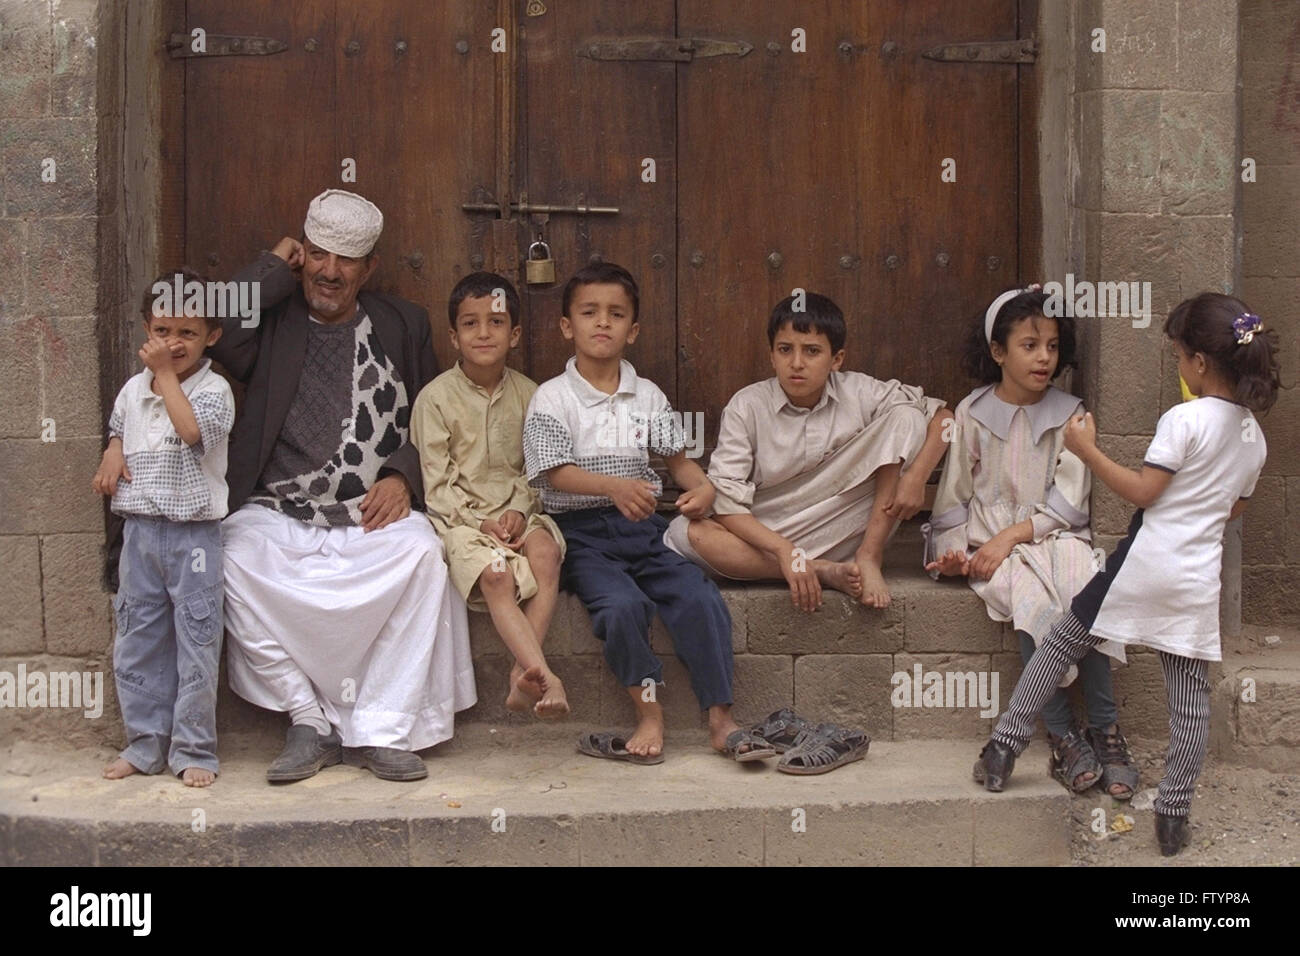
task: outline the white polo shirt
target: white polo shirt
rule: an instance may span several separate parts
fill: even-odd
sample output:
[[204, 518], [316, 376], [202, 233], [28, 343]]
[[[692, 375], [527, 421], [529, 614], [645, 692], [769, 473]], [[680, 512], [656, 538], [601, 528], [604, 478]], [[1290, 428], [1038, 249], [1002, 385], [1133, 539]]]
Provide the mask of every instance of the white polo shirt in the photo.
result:
[[187, 446], [177, 433], [167, 413], [163, 397], [152, 392], [153, 372], [148, 368], [129, 379], [118, 394], [109, 423], [109, 436], [121, 438], [131, 481], [119, 480], [110, 509], [120, 515], [160, 516], [176, 522], [218, 520], [227, 516], [228, 490], [225, 478], [229, 434], [234, 422], [234, 398], [227, 381], [211, 369], [211, 360], [204, 358], [196, 371], [180, 384], [192, 407], [201, 437], [193, 446]]
[[555, 513], [613, 505], [608, 497], [578, 495], [558, 491], [549, 484], [545, 472], [568, 463], [597, 474], [648, 481], [658, 496], [662, 491], [662, 482], [649, 464], [648, 450], [668, 458], [684, 449], [683, 430], [665, 394], [652, 382], [638, 376], [629, 361], [620, 361], [620, 381], [614, 394], [605, 394], [585, 380], [576, 368], [576, 358], [569, 358], [564, 372], [539, 386], [529, 404], [524, 427], [524, 455], [528, 482], [540, 490], [545, 511]]

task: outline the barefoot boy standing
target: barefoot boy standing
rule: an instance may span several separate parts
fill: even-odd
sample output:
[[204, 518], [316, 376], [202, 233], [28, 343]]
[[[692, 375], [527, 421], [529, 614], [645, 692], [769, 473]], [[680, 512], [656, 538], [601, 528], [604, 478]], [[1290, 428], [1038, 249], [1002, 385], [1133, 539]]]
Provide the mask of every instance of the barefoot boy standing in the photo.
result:
[[564, 287], [561, 332], [576, 348], [563, 373], [540, 386], [529, 407], [524, 434], [526, 472], [567, 539], [561, 584], [578, 595], [590, 614], [595, 635], [605, 644], [605, 659], [636, 705], [638, 725], [630, 739], [608, 734], [585, 734], [578, 745], [584, 753], [643, 764], [663, 761], [663, 712], [652, 685], [662, 683], [662, 665], [650, 649], [649, 631], [656, 609], [663, 619], [702, 709], [707, 709], [712, 747], [742, 762], [774, 756], [771, 746], [740, 729], [731, 716], [733, 667], [730, 614], [719, 592], [699, 569], [667, 548], [662, 539], [668, 522], [654, 511], [662, 483], [648, 464], [648, 448], [663, 456], [675, 481], [686, 490], [675, 503], [684, 516], [704, 517], [713, 503], [714, 489], [698, 465], [686, 457], [682, 432], [664, 393], [623, 359], [624, 350], [637, 338], [639, 294], [634, 278], [621, 266], [601, 262], [578, 271]]
[[785, 579], [795, 605], [808, 612], [820, 606], [823, 586], [846, 592], [866, 605], [883, 609], [892, 601], [882, 573], [883, 550], [898, 521], [912, 517], [923, 505], [926, 480], [946, 452], [944, 422], [953, 417], [940, 400], [926, 397], [920, 388], [877, 379], [859, 372], [842, 372], [846, 328], [842, 311], [828, 297], [807, 292], [798, 311], [794, 295], [777, 304], [769, 319], [768, 336], [775, 377], [740, 389], [724, 408], [717, 445], [710, 460], [709, 477], [718, 490], [714, 518], [677, 517], [670, 526], [667, 544], [679, 553], [722, 576], [741, 580]]
[[414, 444], [419, 452], [428, 516], [442, 538], [452, 582], [472, 610], [487, 611], [503, 641], [514, 656], [506, 707], [513, 712], [531, 711], [540, 718], [560, 717], [570, 711], [563, 685], [546, 663], [542, 648], [556, 604], [564, 540], [553, 520], [542, 513], [538, 497], [523, 475], [523, 432], [525, 411], [538, 385], [505, 364], [509, 353], [520, 341], [519, 298], [511, 282], [498, 275], [479, 271], [460, 280], [451, 293], [448, 310], [452, 346], [460, 356], [456, 364], [422, 389], [414, 404], [411, 423]]
[[[222, 647], [224, 594], [220, 521], [227, 513], [226, 458], [235, 409], [231, 389], [202, 353], [221, 336], [220, 318], [186, 315], [180, 301], [159, 309], [151, 293], [144, 304], [147, 339], [138, 353], [146, 368], [128, 381], [117, 396], [109, 423], [110, 440], [91, 485], [97, 493], [112, 496], [111, 510], [125, 518], [117, 597], [114, 671], [129, 746], [102, 771], [105, 778], [118, 779], [137, 772], [155, 774], [167, 767], [190, 787], [207, 787], [217, 775], [215, 714], [219, 660]], [[201, 281], [197, 275], [182, 271], [179, 286]], [[162, 276], [150, 289], [174, 282], [171, 274]]]

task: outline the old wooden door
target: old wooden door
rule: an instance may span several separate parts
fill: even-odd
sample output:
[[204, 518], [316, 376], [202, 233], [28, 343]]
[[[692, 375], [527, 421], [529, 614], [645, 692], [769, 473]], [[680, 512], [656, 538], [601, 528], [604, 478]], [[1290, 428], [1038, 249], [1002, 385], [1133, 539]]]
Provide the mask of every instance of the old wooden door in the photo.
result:
[[[770, 373], [764, 327], [772, 305], [797, 287], [832, 295], [849, 318], [848, 367], [916, 383], [954, 403], [971, 388], [956, 365], [967, 323], [996, 293], [1033, 273], [1036, 234], [1032, 132], [1022, 121], [1032, 67], [1005, 60], [941, 61], [921, 56], [939, 45], [1011, 40], [1032, 33], [1034, 5], [1026, 0], [836, 0], [798, 5], [737, 0], [482, 0], [250, 3], [239, 0], [187, 0], [185, 25], [219, 35], [274, 37], [286, 47], [274, 55], [190, 57], [185, 74], [185, 249], [188, 262], [223, 278], [284, 234], [298, 235], [309, 198], [327, 187], [351, 188], [373, 199], [387, 216], [375, 285], [428, 306], [442, 365], [451, 361], [444, 320], [446, 295], [459, 275], [492, 267], [516, 280], [525, 299], [526, 345], [516, 363], [539, 380], [559, 372], [570, 351], [557, 330], [563, 278], [595, 256], [625, 264], [642, 286], [641, 336], [629, 356], [685, 412], [704, 412], [711, 441], [725, 400], [738, 388]], [[559, 283], [525, 287], [521, 259], [540, 228], [554, 253]], [[553, 213], [545, 220], [517, 211], [521, 206], [616, 206], [617, 215]]]

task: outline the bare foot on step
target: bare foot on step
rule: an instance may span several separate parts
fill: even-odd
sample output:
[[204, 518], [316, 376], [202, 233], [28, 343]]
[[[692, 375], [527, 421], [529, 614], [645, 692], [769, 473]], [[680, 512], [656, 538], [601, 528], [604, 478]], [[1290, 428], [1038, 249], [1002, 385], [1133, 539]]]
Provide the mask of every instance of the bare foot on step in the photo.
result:
[[856, 562], [862, 577], [862, 590], [859, 599], [862, 604], [869, 607], [884, 608], [890, 605], [892, 598], [884, 579], [879, 562], [860, 556]]
[[216, 777], [214, 773], [208, 770], [195, 767], [188, 767], [182, 773], [181, 778], [186, 787], [192, 787], [201, 788], [210, 786], [214, 781]]
[[643, 714], [640, 718], [636, 730], [626, 743], [626, 748], [629, 752], [643, 756], [654, 756], [663, 753], [663, 719], [661, 713], [657, 715]]
[[120, 779], [138, 772], [137, 768], [132, 765], [123, 758], [119, 757], [105, 766], [102, 772], [103, 777], [107, 779]]
[[818, 560], [813, 562], [813, 569], [823, 587], [839, 591], [855, 598], [859, 598], [862, 592], [862, 572], [854, 562], [835, 562]]

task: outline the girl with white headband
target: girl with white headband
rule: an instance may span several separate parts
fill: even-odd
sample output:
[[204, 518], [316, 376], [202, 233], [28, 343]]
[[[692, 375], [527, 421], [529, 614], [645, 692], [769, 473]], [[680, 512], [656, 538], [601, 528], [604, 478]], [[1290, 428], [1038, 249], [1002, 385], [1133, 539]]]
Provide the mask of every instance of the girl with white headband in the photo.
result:
[[[926, 568], [933, 575], [965, 575], [971, 588], [985, 601], [991, 619], [1013, 623], [1026, 665], [1076, 593], [1090, 580], [1095, 569], [1089, 526], [1089, 473], [1078, 458], [1064, 449], [1064, 431], [1069, 418], [1083, 407], [1078, 398], [1051, 384], [1054, 377], [1075, 364], [1075, 329], [1072, 317], [1049, 318], [1043, 313], [1048, 297], [1035, 286], [1007, 291], [994, 300], [973, 329], [963, 366], [981, 385], [955, 408], [956, 430], [926, 532]], [[1111, 657], [1124, 661], [1123, 645], [1109, 642], [1070, 668], [1042, 710], [1051, 746], [1050, 773], [1069, 789], [1079, 793], [1098, 784], [1117, 800], [1130, 798], [1139, 779], [1118, 724], [1111, 675]], [[1065, 689], [1081, 673], [1089, 727], [1086, 734], [1077, 729]]]
[[1105, 640], [1149, 646], [1158, 652], [1166, 684], [1170, 731], [1165, 771], [1154, 803], [1157, 841], [1164, 856], [1176, 855], [1187, 841], [1189, 808], [1208, 743], [1210, 711], [1209, 662], [1221, 660], [1219, 605], [1223, 536], [1226, 523], [1241, 514], [1264, 466], [1267, 446], [1253, 414], [1270, 409], [1280, 387], [1275, 335], [1239, 299], [1221, 294], [1203, 293], [1178, 305], [1170, 314], [1163, 329], [1173, 343], [1179, 373], [1197, 399], [1176, 405], [1162, 415], [1140, 470], [1126, 469], [1098, 450], [1092, 415], [1073, 417], [1065, 430], [1065, 443], [1109, 488], [1138, 507], [1125, 537], [1060, 618], [1027, 666], [974, 771], [989, 790], [1001, 791], [1032, 732], [1033, 721], [1068, 668]]

